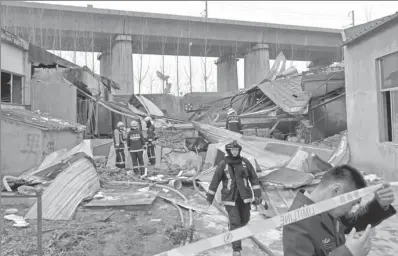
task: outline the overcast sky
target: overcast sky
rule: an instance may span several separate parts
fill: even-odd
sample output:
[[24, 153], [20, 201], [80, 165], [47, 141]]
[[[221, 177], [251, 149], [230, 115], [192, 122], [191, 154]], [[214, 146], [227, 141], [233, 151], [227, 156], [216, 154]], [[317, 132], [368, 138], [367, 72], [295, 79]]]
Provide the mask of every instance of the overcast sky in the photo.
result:
[[[351, 26], [352, 19], [348, 12], [354, 11], [355, 21], [356, 25], [394, 13], [398, 10], [398, 1], [280, 1], [208, 1], [208, 18], [214, 18], [249, 21], [273, 23], [331, 28], [341, 29]], [[90, 4], [97, 8], [169, 14], [195, 16], [199, 17], [205, 8], [205, 1], [31, 1], [56, 4], [80, 6], [86, 6]], [[176, 94], [175, 85], [175, 57], [167, 57], [168, 73], [171, 77], [171, 81], [173, 85], [172, 91]], [[150, 68], [149, 73], [155, 73], [159, 68], [160, 56], [147, 56], [145, 62], [150, 64]], [[243, 60], [238, 61], [238, 71], [239, 87], [242, 88], [244, 79], [243, 74]], [[208, 63], [213, 66], [210, 81], [214, 91], [216, 82], [216, 68], [213, 58]], [[203, 82], [198, 76], [195, 80], [194, 90], [201, 90]], [[305, 70], [306, 63], [293, 62], [294, 66], [301, 71]], [[199, 58], [195, 63], [197, 71], [201, 73], [200, 63]], [[85, 58], [80, 54], [77, 64], [82, 64]], [[180, 78], [183, 85], [187, 77], [183, 73]], [[180, 56], [181, 65], [185, 65], [187, 60]], [[71, 61], [71, 54], [63, 54], [63, 56]], [[137, 70], [137, 58], [134, 58], [135, 70]], [[99, 63], [96, 62], [95, 69], [98, 73]], [[153, 92], [160, 92], [161, 88], [154, 88]], [[149, 84], [149, 75], [145, 83]], [[143, 89], [143, 93], [147, 92], [147, 88]], [[187, 88], [181, 89], [185, 93]]]

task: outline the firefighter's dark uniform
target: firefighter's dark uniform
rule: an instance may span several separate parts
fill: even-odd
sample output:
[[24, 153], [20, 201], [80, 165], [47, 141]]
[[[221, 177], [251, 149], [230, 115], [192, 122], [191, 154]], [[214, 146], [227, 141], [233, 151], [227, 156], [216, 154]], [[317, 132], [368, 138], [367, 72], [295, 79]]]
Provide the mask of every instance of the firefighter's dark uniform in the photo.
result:
[[[323, 213], [298, 222], [293, 223], [283, 227], [283, 240], [284, 256], [353, 256], [345, 245], [345, 234], [348, 234], [354, 226], [357, 232], [365, 230], [368, 224], [375, 226], [396, 213], [396, 210], [390, 205], [388, 209], [383, 209], [375, 199], [359, 209], [356, 212], [340, 218], [333, 218], [329, 213]], [[297, 209], [314, 203], [313, 201], [303, 194], [305, 190], [301, 190], [296, 196], [289, 211]]]
[[113, 139], [116, 156], [116, 167], [121, 168], [125, 168], [125, 155], [124, 150], [125, 144], [125, 140], [123, 136], [123, 132], [118, 129], [115, 129], [113, 133]]
[[232, 116], [228, 116], [226, 122], [226, 129], [230, 130], [231, 131], [243, 134], [241, 122], [240, 117], [236, 115], [230, 115]]
[[[258, 178], [253, 167], [249, 161], [239, 155], [237, 157], [233, 157], [227, 148], [227, 155], [224, 160], [220, 162], [213, 176], [207, 195], [209, 203], [213, 201], [215, 195], [220, 182], [222, 182], [223, 186], [221, 192], [222, 201], [225, 206], [229, 219], [229, 227], [231, 231], [246, 225], [250, 219], [251, 202], [253, 201], [253, 195], [249, 184], [249, 180], [254, 193], [255, 198], [261, 198], [261, 190]], [[242, 251], [241, 241], [236, 241], [232, 243], [233, 252]], [[241, 150], [240, 145], [234, 142], [225, 146], [227, 147], [237, 147]]]
[[142, 132], [138, 129], [131, 129], [128, 134], [127, 137], [127, 144], [132, 160], [133, 167], [133, 171], [137, 173], [138, 174], [143, 175], [145, 171], [144, 163], [143, 158], [143, 152], [145, 144], [144, 138]]
[[155, 129], [154, 125], [149, 121], [147, 124], [147, 154], [149, 162], [153, 165], [156, 163], [155, 148], [154, 142], [157, 138], [156, 139]]

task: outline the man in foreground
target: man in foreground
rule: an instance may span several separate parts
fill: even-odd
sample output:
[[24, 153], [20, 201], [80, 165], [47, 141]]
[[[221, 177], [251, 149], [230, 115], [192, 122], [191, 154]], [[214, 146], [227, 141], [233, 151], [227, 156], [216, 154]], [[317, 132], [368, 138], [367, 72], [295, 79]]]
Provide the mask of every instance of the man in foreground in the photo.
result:
[[[207, 195], [207, 200], [210, 205], [212, 204], [220, 182], [224, 183], [221, 191], [222, 199], [228, 214], [230, 231], [246, 225], [250, 219], [251, 204], [253, 200], [252, 188], [254, 193], [254, 204], [258, 205], [261, 201], [261, 190], [258, 178], [254, 169], [250, 162], [247, 159], [240, 156], [242, 148], [235, 140], [224, 147], [228, 155], [219, 164], [213, 176]], [[242, 248], [241, 241], [236, 241], [232, 243], [233, 253], [234, 256], [240, 256]], [[250, 188], [249, 181], [251, 185]]]
[[[394, 195], [388, 183], [375, 193], [374, 199], [364, 206], [360, 207], [356, 212], [351, 212], [353, 206], [359, 203], [359, 201], [346, 204], [327, 212], [288, 225], [283, 228], [283, 240], [284, 256], [367, 256], [371, 248], [371, 228], [379, 224], [384, 220], [394, 215], [397, 211], [390, 205], [394, 200]], [[366, 181], [360, 172], [354, 168], [348, 165], [343, 165], [332, 168], [326, 172], [318, 186], [310, 193], [303, 191], [298, 192], [289, 211], [297, 209], [301, 207], [322, 201], [359, 189], [366, 187]], [[361, 237], [357, 238], [355, 233], [366, 230]], [[345, 234], [349, 234], [346, 241]]]

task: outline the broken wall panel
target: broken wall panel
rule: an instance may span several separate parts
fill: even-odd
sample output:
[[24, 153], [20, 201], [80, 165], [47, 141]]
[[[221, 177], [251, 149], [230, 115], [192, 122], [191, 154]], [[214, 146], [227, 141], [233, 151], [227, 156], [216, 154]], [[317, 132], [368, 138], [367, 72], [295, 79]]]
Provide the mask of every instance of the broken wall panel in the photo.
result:
[[311, 93], [313, 97], [318, 97], [323, 96], [331, 92], [345, 87], [345, 71], [343, 70], [332, 72], [323, 72], [315, 74], [307, 74], [302, 77], [302, 89]]
[[70, 121], [77, 122], [77, 92], [75, 87], [71, 87], [62, 80], [64, 69], [35, 69], [33, 77], [31, 80], [31, 110], [34, 111], [39, 110], [42, 112], [48, 113], [52, 116]]
[[320, 140], [334, 135], [339, 133], [347, 129], [347, 121], [346, 102], [346, 98], [344, 92], [339, 95], [335, 95], [330, 97], [326, 97], [322, 99], [318, 99], [312, 100], [311, 105], [316, 107], [310, 109], [308, 114], [310, 123], [313, 127], [313, 130], [311, 136], [311, 140], [314, 141]]
[[247, 157], [252, 157], [256, 159], [262, 170], [266, 170], [266, 169], [284, 166], [290, 159], [290, 157], [285, 155], [276, 154], [267, 150], [261, 149], [254, 145], [249, 142], [242, 140], [242, 135], [238, 133], [232, 132], [228, 130], [205, 124], [201, 124], [196, 122], [193, 122], [194, 127], [204, 135], [205, 139], [213, 143], [227, 143], [233, 140], [237, 140], [242, 147], [242, 156]]
[[[92, 161], [88, 157], [83, 157], [72, 164], [56, 177], [49, 187], [44, 192], [42, 198], [43, 219], [48, 220], [70, 220], [79, 204], [85, 199], [94, 195], [100, 188], [99, 177]], [[37, 203], [35, 203], [29, 210], [25, 216], [28, 219], [37, 219]]]

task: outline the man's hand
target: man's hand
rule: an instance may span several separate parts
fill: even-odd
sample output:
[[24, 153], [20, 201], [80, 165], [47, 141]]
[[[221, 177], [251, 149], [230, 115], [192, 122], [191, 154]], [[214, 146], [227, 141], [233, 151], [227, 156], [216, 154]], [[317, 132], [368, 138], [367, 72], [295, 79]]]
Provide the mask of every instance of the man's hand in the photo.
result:
[[356, 234], [356, 230], [357, 229], [353, 228], [348, 236], [345, 244], [353, 256], [364, 256], [368, 255], [371, 249], [371, 225], [368, 225], [361, 237], [357, 238], [355, 238]]
[[210, 206], [211, 205], [212, 205], [214, 199], [214, 195], [208, 194], [207, 195], [206, 200]]
[[389, 205], [391, 205], [394, 201], [395, 199], [393, 190], [391, 188], [389, 183], [385, 183], [382, 188], [381, 188], [375, 192], [375, 198], [384, 209], [388, 209]]
[[262, 203], [262, 199], [258, 197], [255, 197], [253, 201], [253, 204], [256, 205], [260, 205]]

